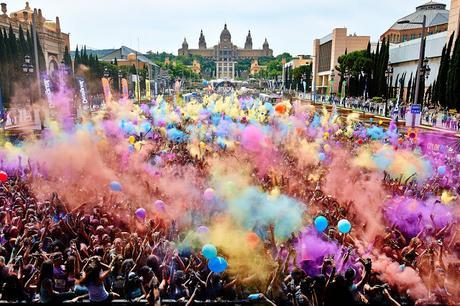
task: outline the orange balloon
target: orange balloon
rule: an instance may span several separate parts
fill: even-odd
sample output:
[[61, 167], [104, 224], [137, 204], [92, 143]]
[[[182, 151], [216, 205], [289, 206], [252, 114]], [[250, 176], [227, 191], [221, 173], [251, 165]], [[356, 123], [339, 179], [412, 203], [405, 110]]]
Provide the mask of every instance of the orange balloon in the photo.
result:
[[286, 106], [284, 104], [280, 103], [279, 103], [275, 105], [275, 111], [281, 114], [284, 114], [286, 111]]
[[260, 239], [257, 234], [253, 232], [250, 232], [246, 235], [246, 239], [249, 245], [254, 248], [259, 244], [260, 240]]

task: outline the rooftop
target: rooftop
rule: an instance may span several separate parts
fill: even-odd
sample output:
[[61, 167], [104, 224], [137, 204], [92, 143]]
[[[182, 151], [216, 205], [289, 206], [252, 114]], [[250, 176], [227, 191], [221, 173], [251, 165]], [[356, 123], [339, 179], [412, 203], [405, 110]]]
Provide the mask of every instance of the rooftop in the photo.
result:
[[422, 26], [418, 24], [407, 24], [409, 23], [402, 24], [398, 24], [398, 21], [404, 20], [408, 20], [411, 22], [422, 22], [424, 14], [426, 17], [426, 23], [428, 27], [444, 24], [448, 23], [449, 13], [446, 9], [446, 5], [441, 3], [431, 1], [417, 7], [415, 12], [400, 19], [392, 25], [390, 29], [397, 30], [405, 30], [419, 28]]

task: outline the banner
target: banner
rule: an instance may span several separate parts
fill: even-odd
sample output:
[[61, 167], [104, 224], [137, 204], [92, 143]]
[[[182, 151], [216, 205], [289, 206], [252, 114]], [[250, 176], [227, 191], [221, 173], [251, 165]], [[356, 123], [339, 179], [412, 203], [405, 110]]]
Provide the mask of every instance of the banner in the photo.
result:
[[49, 107], [52, 108], [54, 107], [52, 96], [52, 86], [51, 81], [47, 75], [43, 75], [45, 76], [42, 76], [44, 89], [44, 92], [48, 102]]
[[151, 99], [151, 93], [150, 80], [146, 79], [145, 81], [146, 89], [146, 99], [149, 100]]
[[102, 78], [102, 83], [105, 99], [106, 104], [109, 104], [111, 101], [111, 96], [109, 80], [108, 78]]
[[138, 79], [137, 79], [133, 82], [135, 82], [135, 99], [136, 101], [140, 101], [140, 88], [139, 84], [140, 86]]
[[0, 120], [2, 120], [3, 122], [4, 116], [4, 108], [3, 104], [2, 91], [0, 86]]
[[129, 97], [128, 83], [126, 78], [124, 78], [121, 80], [122, 90], [122, 95], [123, 99], [127, 100]]
[[87, 91], [87, 86], [85, 80], [81, 77], [76, 77], [76, 81], [78, 86], [78, 90], [80, 95], [81, 101], [82, 106], [83, 110], [87, 110], [91, 107], [90, 106], [87, 94], [88, 90]]

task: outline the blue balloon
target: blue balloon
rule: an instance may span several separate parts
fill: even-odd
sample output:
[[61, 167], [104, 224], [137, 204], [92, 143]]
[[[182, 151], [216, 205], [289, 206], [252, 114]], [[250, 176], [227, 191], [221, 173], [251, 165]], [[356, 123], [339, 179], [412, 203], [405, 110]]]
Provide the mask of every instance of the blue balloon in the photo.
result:
[[319, 154], [319, 160], [322, 161], [326, 158], [326, 157], [325, 153], [321, 152]]
[[228, 265], [227, 261], [224, 258], [220, 257], [216, 257], [211, 259], [210, 259], [208, 263], [208, 267], [212, 272], [216, 273], [220, 273], [226, 270], [226, 269]]
[[122, 186], [119, 182], [115, 181], [112, 181], [109, 185], [112, 191], [120, 192], [122, 190]]
[[446, 173], [446, 167], [444, 166], [439, 166], [437, 170], [439, 174], [440, 174], [442, 175]]
[[341, 219], [338, 223], [337, 227], [338, 227], [339, 232], [345, 234], [350, 232], [351, 228], [351, 224], [348, 220], [344, 219]]
[[318, 232], [323, 232], [328, 226], [328, 220], [323, 216], [319, 216], [315, 218], [314, 223], [315, 227]]
[[217, 254], [217, 250], [215, 246], [211, 244], [205, 244], [202, 248], [202, 255], [207, 259], [211, 259], [216, 258]]

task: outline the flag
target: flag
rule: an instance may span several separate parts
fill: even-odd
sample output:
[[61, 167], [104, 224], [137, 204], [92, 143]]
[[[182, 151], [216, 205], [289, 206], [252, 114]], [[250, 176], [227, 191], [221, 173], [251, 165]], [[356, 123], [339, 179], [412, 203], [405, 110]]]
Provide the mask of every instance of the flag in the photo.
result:
[[102, 78], [102, 84], [105, 98], [106, 104], [109, 104], [111, 101], [111, 96], [109, 80], [108, 78]]
[[90, 106], [88, 98], [87, 93], [88, 92], [86, 83], [83, 77], [77, 77], [76, 80], [78, 87], [79, 92], [81, 100], [82, 107], [84, 110], [88, 110]]
[[146, 89], [146, 99], [149, 100], [151, 99], [151, 95], [150, 80], [146, 79], [145, 81]]
[[49, 107], [52, 108], [54, 107], [53, 101], [52, 86], [51, 81], [47, 75], [46, 75], [42, 77], [43, 80], [44, 92], [46, 96], [48, 103]]
[[136, 101], [140, 101], [140, 88], [139, 79], [136, 79], [135, 82], [135, 99]]
[[122, 88], [122, 96], [124, 100], [125, 98], [125, 100], [129, 98], [128, 83], [126, 78], [124, 78], [121, 80]]

